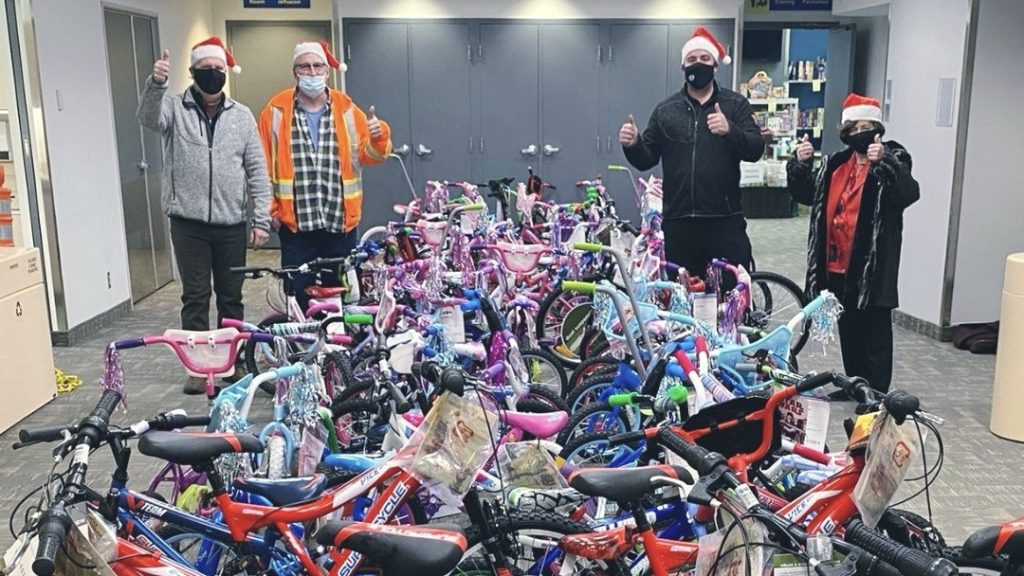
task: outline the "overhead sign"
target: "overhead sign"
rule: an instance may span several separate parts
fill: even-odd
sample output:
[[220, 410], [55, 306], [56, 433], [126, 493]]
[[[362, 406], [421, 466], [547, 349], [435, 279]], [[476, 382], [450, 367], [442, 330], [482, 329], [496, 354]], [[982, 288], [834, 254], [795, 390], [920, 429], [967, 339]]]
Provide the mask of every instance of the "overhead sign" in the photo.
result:
[[832, 0], [748, 0], [748, 11], [753, 12], [786, 11], [832, 11]]
[[303, 8], [307, 9], [310, 8], [311, 0], [243, 0], [243, 8]]

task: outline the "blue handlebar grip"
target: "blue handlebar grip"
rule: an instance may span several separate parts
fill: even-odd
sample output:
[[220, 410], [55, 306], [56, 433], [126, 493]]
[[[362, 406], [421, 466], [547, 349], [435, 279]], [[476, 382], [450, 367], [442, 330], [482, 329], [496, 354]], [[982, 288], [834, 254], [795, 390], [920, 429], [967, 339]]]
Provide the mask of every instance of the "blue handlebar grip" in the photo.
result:
[[305, 364], [301, 363], [295, 363], [288, 366], [281, 367], [276, 369], [277, 378], [289, 378], [297, 376], [303, 372], [305, 368]]

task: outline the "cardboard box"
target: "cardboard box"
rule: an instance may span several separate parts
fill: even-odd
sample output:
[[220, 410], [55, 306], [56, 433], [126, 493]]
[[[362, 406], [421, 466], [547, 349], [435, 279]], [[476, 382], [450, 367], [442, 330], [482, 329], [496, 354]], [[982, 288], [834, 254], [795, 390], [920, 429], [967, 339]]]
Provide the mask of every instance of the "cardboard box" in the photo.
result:
[[42, 265], [41, 259], [37, 248], [16, 248], [0, 248], [0, 298], [5, 296], [43, 282]]

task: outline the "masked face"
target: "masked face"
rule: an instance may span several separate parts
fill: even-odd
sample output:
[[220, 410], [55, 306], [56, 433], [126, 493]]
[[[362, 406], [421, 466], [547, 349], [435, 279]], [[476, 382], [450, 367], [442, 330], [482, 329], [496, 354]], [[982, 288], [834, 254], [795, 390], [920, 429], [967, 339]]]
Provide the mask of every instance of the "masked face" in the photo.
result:
[[327, 79], [325, 75], [316, 75], [306, 76], [299, 76], [297, 86], [302, 93], [308, 97], [313, 98], [318, 96], [323, 93], [326, 88], [326, 81]]
[[869, 147], [874, 141], [876, 136], [880, 134], [879, 129], [872, 128], [854, 134], [850, 134], [842, 138], [842, 142], [848, 146], [853, 150], [860, 153], [866, 153]]
[[204, 93], [213, 96], [217, 95], [222, 91], [226, 81], [226, 72], [215, 68], [193, 68], [192, 73], [196, 86]]
[[705, 88], [714, 79], [715, 71], [714, 66], [700, 62], [684, 66], [684, 72], [686, 83], [698, 90]]

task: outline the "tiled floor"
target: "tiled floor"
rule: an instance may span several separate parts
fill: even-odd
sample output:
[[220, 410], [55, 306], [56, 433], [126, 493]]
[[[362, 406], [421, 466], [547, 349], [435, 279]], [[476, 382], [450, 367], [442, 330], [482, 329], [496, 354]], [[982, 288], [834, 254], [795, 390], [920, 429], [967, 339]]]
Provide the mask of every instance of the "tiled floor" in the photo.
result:
[[[934, 484], [932, 500], [936, 523], [951, 543], [962, 541], [970, 532], [987, 524], [1024, 515], [1024, 491], [1021, 480], [1024, 469], [1024, 446], [996, 438], [988, 430], [994, 357], [973, 355], [904, 330], [896, 328], [896, 373], [894, 385], [921, 396], [925, 407], [947, 419], [942, 429], [946, 456], [945, 469]], [[10, 447], [19, 428], [73, 421], [88, 411], [98, 399], [104, 345], [115, 339], [156, 333], [177, 325], [178, 285], [172, 284], [139, 303], [132, 314], [105, 327], [77, 346], [54, 350], [58, 368], [81, 376], [86, 385], [71, 393], [65, 394], [0, 437], [0, 519], [6, 520], [19, 498], [41, 482], [53, 458], [45, 445], [14, 452]], [[128, 415], [118, 414], [115, 420], [125, 423], [179, 406], [195, 412], [206, 411], [205, 399], [181, 395], [184, 373], [175, 357], [166, 349], [134, 349], [122, 354], [130, 403]], [[802, 284], [806, 231], [806, 218], [778, 220], [751, 220], [749, 225], [759, 269], [779, 271]], [[801, 357], [801, 369], [842, 368], [838, 349], [834, 344], [825, 349], [811, 342]], [[251, 281], [246, 287], [247, 316], [258, 318], [269, 310], [266, 293], [267, 281]], [[830, 432], [830, 445], [842, 446], [841, 420], [849, 415], [853, 404], [834, 404]], [[135, 485], [146, 483], [158, 465], [137, 454], [132, 469]], [[98, 452], [93, 459], [93, 480], [98, 487], [108, 480], [110, 461], [107, 454]], [[253, 253], [250, 261], [274, 263], [277, 252]], [[906, 506], [924, 514], [924, 500], [919, 498]], [[0, 532], [0, 548], [5, 548], [12, 540], [6, 529]], [[934, 462], [935, 442], [929, 441], [929, 456]]]

